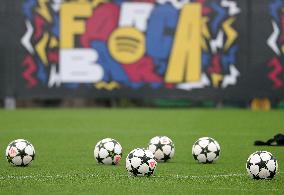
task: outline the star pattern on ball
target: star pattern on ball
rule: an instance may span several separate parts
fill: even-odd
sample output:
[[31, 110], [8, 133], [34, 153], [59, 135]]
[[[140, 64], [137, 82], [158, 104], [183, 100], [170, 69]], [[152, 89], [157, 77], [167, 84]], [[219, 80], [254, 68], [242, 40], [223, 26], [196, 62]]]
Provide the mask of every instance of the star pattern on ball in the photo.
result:
[[156, 146], [156, 150], [160, 149], [162, 152], [163, 149], [161, 148], [165, 145], [163, 144], [159, 141], [157, 144], [152, 144]]
[[[149, 141], [148, 148], [154, 155], [156, 160], [159, 161], [165, 162], [169, 160], [173, 157], [174, 153], [174, 145], [172, 141], [168, 137], [164, 136], [157, 136], [153, 138]], [[170, 151], [169, 152], [165, 152], [163, 147], [166, 147], [164, 146], [168, 146], [170, 147]], [[166, 143], [162, 143], [162, 140], [166, 140]], [[158, 142], [156, 144], [154, 140], [158, 140]], [[158, 154], [162, 153], [162, 157]]]
[[[103, 159], [105, 158], [101, 158], [99, 154], [98, 155], [96, 158], [98, 162], [98, 163], [102, 163], [103, 165]], [[103, 147], [104, 149], [104, 143], [100, 142], [97, 146], [99, 150], [100, 151]]]
[[104, 148], [104, 143], [100, 142], [98, 145], [99, 150], [102, 150], [100, 149]]
[[104, 158], [101, 158], [98, 154], [98, 158], [97, 156], [96, 158], [98, 162], [99, 163], [103, 164], [103, 162]]
[[132, 159], [134, 157], [133, 154], [134, 153], [129, 153], [127, 157], [128, 159]]
[[[257, 151], [250, 156], [247, 162], [246, 167], [248, 172], [252, 177], [254, 179], [258, 179], [256, 180], [263, 179], [271, 179], [276, 175], [277, 169], [277, 159], [273, 157], [273, 155], [265, 151]], [[271, 171], [267, 164], [273, 162], [274, 169], [272, 170]], [[264, 154], [269, 156], [269, 158], [265, 160], [260, 156], [264, 155]], [[252, 159], [259, 159], [259, 162], [254, 163]], [[253, 168], [253, 170], [251, 170], [252, 165], [253, 166], [258, 168]], [[260, 175], [262, 171], [263, 172], [266, 173], [261, 175]]]
[[[140, 149], [135, 149], [128, 154], [126, 161], [126, 168], [129, 173], [134, 176], [150, 176], [154, 173], [155, 167], [150, 168], [149, 161], [154, 162], [156, 167], [156, 162], [154, 159], [152, 153], [150, 153], [152, 156], [147, 156], [147, 154], [144, 149]], [[140, 163], [138, 160], [139, 164], [137, 166], [137, 160], [133, 161], [134, 158], [139, 159], [140, 159]], [[134, 153], [139, 150], [139, 155], [138, 153], [134, 154]], [[142, 150], [143, 153], [141, 155], [141, 150]], [[142, 169], [139, 168], [143, 167], [142, 168]], [[150, 152], [149, 150], [148, 152]]]
[[148, 164], [149, 166], [148, 161], [152, 158], [148, 157], [145, 153], [141, 159], [143, 160], [141, 161], [147, 163], [147, 166]]
[[135, 168], [131, 165], [132, 170], [130, 171], [133, 175], [137, 176], [141, 174], [138, 170], [140, 166], [136, 168]]
[[[118, 145], [121, 149], [122, 150], [121, 146], [116, 140], [109, 138], [108, 139], [104, 139], [98, 142], [95, 147], [94, 153], [95, 159], [96, 159], [98, 163], [103, 164], [110, 164], [114, 165], [118, 164], [119, 160], [121, 159], [122, 153], [122, 152], [119, 153], [115, 152], [116, 145], [117, 147]], [[100, 156], [100, 152], [101, 150], [105, 150], [107, 153], [107, 155]], [[111, 142], [112, 144], [112, 148], [106, 147], [106, 144], [108, 144]], [[103, 160], [108, 159], [106, 158], [111, 159], [111, 161], [109, 160], [105, 161]], [[119, 156], [120, 156], [120, 158], [116, 158]]]
[[[200, 162], [201, 163], [212, 163], [216, 160], [217, 160], [220, 154], [220, 150], [219, 145], [213, 138], [205, 137], [198, 139], [194, 144], [192, 148], [192, 152], [194, 159]], [[209, 147], [211, 144], [211, 150]], [[215, 156], [212, 156], [212, 154], [215, 154]], [[213, 145], [213, 149], [212, 147]], [[206, 143], [207, 142], [209, 143]]]
[[[9, 163], [16, 166], [26, 166], [30, 164], [34, 159], [35, 157], [35, 153], [34, 148], [31, 143], [27, 141], [22, 139], [18, 139], [11, 142], [8, 146], [6, 150], [6, 158]], [[32, 154], [30, 154], [26, 153], [26, 149], [29, 145], [30, 148], [29, 149]], [[10, 151], [11, 151], [11, 149], [18, 152], [17, 153], [11, 156]], [[28, 157], [30, 158], [27, 158]]]
[[164, 158], [161, 159], [165, 162], [171, 159], [170, 154], [166, 155], [168, 154], [164, 154]]

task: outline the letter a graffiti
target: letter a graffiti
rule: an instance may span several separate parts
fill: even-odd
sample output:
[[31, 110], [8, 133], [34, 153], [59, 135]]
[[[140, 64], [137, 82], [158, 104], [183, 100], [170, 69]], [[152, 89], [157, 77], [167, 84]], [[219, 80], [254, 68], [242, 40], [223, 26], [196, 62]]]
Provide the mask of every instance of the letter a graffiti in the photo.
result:
[[166, 83], [179, 83], [185, 81], [196, 81], [200, 80], [201, 70], [201, 34], [202, 24], [201, 5], [197, 3], [186, 4], [182, 9], [177, 27], [175, 38], [172, 49], [172, 53], [170, 57], [165, 79]]

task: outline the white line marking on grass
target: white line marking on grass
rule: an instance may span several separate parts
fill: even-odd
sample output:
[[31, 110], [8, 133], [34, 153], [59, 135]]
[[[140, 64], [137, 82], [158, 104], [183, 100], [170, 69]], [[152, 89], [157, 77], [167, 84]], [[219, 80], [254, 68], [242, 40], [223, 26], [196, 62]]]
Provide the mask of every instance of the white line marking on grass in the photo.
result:
[[[119, 174], [115, 175], [115, 174], [111, 175], [97, 174], [74, 174], [58, 175], [60, 174], [52, 175], [43, 175], [37, 174], [39, 175], [23, 175], [17, 176], [14, 175], [0, 176], [0, 181], [3, 180], [15, 179], [18, 180], [27, 180], [31, 179], [38, 180], [38, 181], [42, 180], [46, 181], [48, 179], [52, 179], [50, 180], [57, 179], [77, 179], [96, 178], [107, 177], [114, 178], [114, 179], [118, 177], [129, 178], [133, 178], [127, 174]], [[244, 173], [231, 173], [231, 174], [209, 175], [199, 175], [201, 176], [193, 175], [159, 175], [155, 175], [151, 176], [151, 178], [155, 178], [160, 179], [158, 178], [167, 179], [176, 179], [180, 180], [197, 179], [205, 180], [208, 179], [225, 178], [234, 177], [232, 178], [241, 177], [248, 177], [248, 175]], [[204, 190], [221, 190], [236, 191], [251, 192], [255, 192], [255, 190], [253, 189], [248, 188], [224, 187], [213, 187], [207, 186], [209, 187], [203, 186], [202, 188], [194, 187], [196, 186], [192, 186], [189, 188], [203, 191]], [[260, 190], [267, 192], [275, 192], [282, 191], [282, 189], [274, 188], [265, 188]], [[283, 174], [283, 172], [281, 172], [277, 174]]]
[[[0, 180], [11, 179], [20, 179], [18, 180], [25, 179], [34, 179], [49, 178], [53, 179], [58, 178], [71, 178], [69, 177], [80, 178], [101, 177], [128, 177], [130, 176], [126, 174], [114, 175], [90, 174], [72, 174], [60, 175], [56, 174], [58, 175], [28, 175], [16, 176], [14, 175], [0, 176]], [[219, 175], [209, 175], [197, 176], [191, 175], [193, 176], [183, 175], [156, 175], [158, 176], [154, 175], [150, 177], [157, 178], [166, 178], [173, 179], [171, 178], [182, 179], [187, 179], [206, 178], [213, 178], [232, 177], [240, 177], [248, 174], [223, 174]]]
[[203, 175], [197, 176], [191, 175], [193, 176], [183, 175], [177, 175], [161, 176], [152, 176], [155, 177], [160, 177], [165, 178], [169, 177], [170, 178], [174, 177], [178, 179], [194, 179], [198, 178], [196, 179], [203, 178], [201, 179], [206, 178], [219, 178], [234, 177], [241, 177], [246, 175], [248, 174], [244, 174], [235, 173], [231, 174], [227, 174], [213, 175]]
[[[111, 174], [107, 175], [101, 174], [69, 174], [61, 175], [57, 174], [55, 175], [22, 175], [18, 176], [16, 175], [12, 175], [0, 176], [0, 180], [13, 179], [23, 180], [26, 179], [46, 179], [51, 178], [49, 179], [69, 178], [90, 178], [109, 177], [113, 177], [111, 178], [118, 177], [130, 177], [130, 175], [126, 174]], [[173, 179], [201, 179], [222, 178], [235, 177], [239, 177], [248, 176], [248, 174], [244, 173], [233, 173], [229, 174], [209, 175], [178, 175], [180, 174], [174, 175], [156, 175], [150, 176], [153, 178]], [[278, 174], [284, 174], [284, 172], [278, 172]]]
[[[3, 180], [9, 180], [13, 179], [20, 180], [27, 180], [32, 179], [36, 180], [57, 179], [62, 179], [66, 178], [71, 179], [77, 179], [96, 178], [107, 177], [114, 178], [114, 179], [118, 177], [125, 178], [133, 178], [127, 174], [116, 174], [118, 175], [112, 174], [107, 175], [99, 174], [71, 174], [61, 175], [57, 174], [55, 175], [30, 175], [16, 176], [14, 175], [0, 176], [0, 181]], [[208, 175], [199, 175], [201, 176], [193, 175], [190, 176], [188, 175], [156, 175], [151, 176], [151, 178], [174, 179], [182, 180], [195, 179], [193, 180], [199, 179], [204, 180], [208, 179], [225, 178], [234, 177], [232, 178], [241, 177], [248, 177], [248, 175], [244, 173], [232, 173], [230, 174]], [[209, 186], [200, 188], [192, 186], [191, 189], [202, 190], [221, 190], [236, 191], [253, 192], [257, 192], [253, 189], [243, 188], [218, 187], [213, 188]], [[281, 191], [281, 189], [275, 188], [265, 188], [260, 190], [267, 192], [274, 192]], [[278, 174], [284, 174], [284, 172], [278, 172]]]

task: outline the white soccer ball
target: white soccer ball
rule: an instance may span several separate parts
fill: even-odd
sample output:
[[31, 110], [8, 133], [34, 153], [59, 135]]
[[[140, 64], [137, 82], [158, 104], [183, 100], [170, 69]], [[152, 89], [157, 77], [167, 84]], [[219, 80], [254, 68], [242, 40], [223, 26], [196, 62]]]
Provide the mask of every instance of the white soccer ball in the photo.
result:
[[148, 145], [148, 150], [149, 150], [154, 154], [155, 158], [158, 162], [165, 162], [173, 158], [175, 151], [174, 143], [173, 143], [171, 139], [166, 136], [156, 136], [151, 139]]
[[250, 155], [247, 161], [246, 165], [246, 169], [249, 175], [254, 179], [272, 179], [275, 175], [277, 173], [278, 167], [277, 159], [273, 157], [273, 156], [270, 152], [264, 151], [257, 151]]
[[105, 138], [97, 143], [94, 149], [94, 156], [98, 163], [110, 165], [116, 165], [121, 160], [122, 154], [122, 147], [119, 143], [119, 142], [113, 139], [109, 138]]
[[151, 176], [154, 172], [157, 165], [157, 163], [152, 152], [148, 150], [140, 149], [142, 148], [138, 148], [133, 150], [132, 150], [128, 155], [126, 159], [126, 168], [129, 174], [133, 176]]
[[204, 137], [200, 138], [193, 144], [192, 149], [192, 154], [195, 160], [196, 160], [200, 163], [210, 163], [214, 162], [219, 158], [220, 154], [220, 146], [217, 141], [212, 138], [208, 137]]
[[33, 146], [29, 141], [22, 139], [18, 139], [9, 143], [6, 149], [6, 153], [5, 154], [8, 162], [13, 165], [18, 166], [26, 166], [28, 165], [34, 160], [35, 156], [35, 150]]

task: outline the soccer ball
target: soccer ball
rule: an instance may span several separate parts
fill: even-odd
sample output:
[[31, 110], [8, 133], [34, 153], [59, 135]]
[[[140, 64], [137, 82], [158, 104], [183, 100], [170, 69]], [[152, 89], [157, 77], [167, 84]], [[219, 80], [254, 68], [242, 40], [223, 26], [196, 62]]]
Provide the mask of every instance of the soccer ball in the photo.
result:
[[152, 152], [148, 150], [140, 149], [142, 148], [138, 148], [133, 150], [128, 154], [128, 155], [126, 159], [126, 168], [130, 175], [135, 176], [151, 176], [154, 172], [157, 165], [157, 163]]
[[121, 160], [122, 154], [122, 148], [120, 144], [116, 140], [109, 138], [105, 138], [97, 143], [94, 150], [94, 156], [98, 163], [110, 165], [116, 165]]
[[247, 171], [252, 178], [257, 179], [272, 179], [275, 175], [278, 169], [278, 166], [277, 159], [273, 157], [273, 156], [270, 152], [264, 151], [257, 151], [250, 155], [247, 161], [246, 166]]
[[208, 137], [204, 137], [200, 138], [194, 143], [192, 148], [192, 152], [194, 159], [198, 161], [200, 163], [210, 163], [214, 162], [219, 158], [220, 154], [220, 147], [217, 141], [212, 138]]
[[154, 154], [155, 158], [158, 162], [165, 162], [174, 157], [175, 149], [174, 144], [171, 139], [165, 136], [156, 136], [151, 139], [148, 145], [148, 150], [149, 150]]
[[26, 166], [28, 165], [34, 160], [35, 156], [35, 150], [33, 146], [29, 141], [22, 139], [18, 139], [9, 143], [9, 144], [6, 149], [6, 153], [5, 154], [8, 162], [13, 165], [18, 166]]

